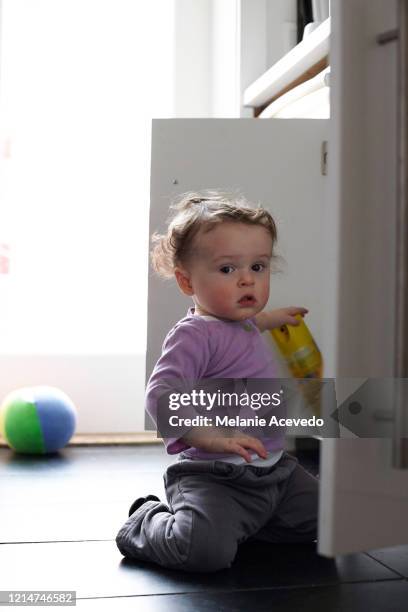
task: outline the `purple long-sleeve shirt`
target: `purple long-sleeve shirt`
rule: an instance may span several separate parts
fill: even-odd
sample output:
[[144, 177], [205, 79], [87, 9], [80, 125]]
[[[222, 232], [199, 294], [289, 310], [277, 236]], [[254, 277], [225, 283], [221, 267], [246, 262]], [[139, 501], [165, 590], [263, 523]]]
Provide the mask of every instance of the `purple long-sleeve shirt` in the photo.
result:
[[[156, 424], [158, 398], [164, 394], [177, 388], [184, 389], [193, 381], [204, 379], [276, 379], [277, 372], [272, 353], [266, 344], [253, 320], [249, 319], [242, 321], [227, 321], [210, 317], [196, 316], [192, 307], [186, 317], [179, 321], [166, 336], [163, 346], [161, 356], [156, 364], [148, 383], [146, 393], [146, 409]], [[222, 458], [229, 455], [218, 453], [207, 453], [197, 448], [191, 447], [180, 438], [164, 437], [164, 441], [169, 454], [175, 454], [183, 451], [186, 456], [195, 459]], [[270, 437], [260, 437], [268, 452], [275, 452], [284, 448], [284, 433], [281, 428]], [[191, 407], [182, 407], [176, 414], [191, 416], [194, 412]], [[247, 409], [246, 413], [250, 412], [254, 415], [253, 409]]]

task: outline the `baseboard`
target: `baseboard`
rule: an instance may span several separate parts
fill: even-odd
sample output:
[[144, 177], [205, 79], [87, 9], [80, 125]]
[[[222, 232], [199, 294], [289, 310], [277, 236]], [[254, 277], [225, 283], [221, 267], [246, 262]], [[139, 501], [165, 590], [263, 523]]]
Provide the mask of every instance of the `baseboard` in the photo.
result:
[[[158, 444], [163, 444], [162, 439], [157, 437], [156, 432], [141, 432], [137, 433], [114, 433], [110, 434], [104, 433], [97, 433], [93, 434], [89, 433], [76, 434], [71, 439], [68, 446], [88, 446], [111, 445], [143, 445], [147, 444], [151, 445]], [[8, 446], [4, 439], [0, 436], [0, 447], [6, 447]]]

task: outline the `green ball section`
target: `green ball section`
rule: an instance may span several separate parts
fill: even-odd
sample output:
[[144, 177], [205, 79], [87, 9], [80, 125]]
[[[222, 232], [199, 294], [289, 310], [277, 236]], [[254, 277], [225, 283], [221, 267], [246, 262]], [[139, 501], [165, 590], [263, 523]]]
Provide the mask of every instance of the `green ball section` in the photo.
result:
[[6, 412], [4, 422], [5, 437], [9, 445], [18, 452], [33, 454], [42, 454], [46, 452], [35, 404], [14, 398], [8, 407], [6, 405]]

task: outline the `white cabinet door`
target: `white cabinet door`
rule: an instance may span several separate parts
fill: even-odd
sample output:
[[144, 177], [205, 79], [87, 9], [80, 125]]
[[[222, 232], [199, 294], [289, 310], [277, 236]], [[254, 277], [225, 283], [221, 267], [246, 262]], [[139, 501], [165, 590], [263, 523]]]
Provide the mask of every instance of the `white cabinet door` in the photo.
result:
[[[380, 380], [394, 375], [395, 274], [396, 196], [397, 133], [396, 122], [396, 72], [397, 42], [378, 45], [376, 36], [397, 26], [397, 0], [338, 0], [332, 3], [331, 85], [332, 115], [330, 137], [329, 212], [325, 227], [327, 272], [325, 287], [325, 333], [333, 335], [334, 350], [328, 354], [326, 376], [336, 376], [337, 402], [346, 398], [350, 390], [346, 388], [357, 377]], [[354, 438], [351, 434], [347, 439], [323, 440], [320, 505], [319, 552], [327, 556], [408, 543], [408, 470], [392, 468], [392, 443], [390, 438]], [[390, 401], [385, 401], [380, 410], [391, 416], [393, 407]]]
[[[152, 140], [151, 197], [150, 232], [165, 230], [170, 201], [177, 195], [188, 191], [212, 188], [241, 193], [254, 202], [259, 202], [271, 212], [277, 222], [278, 236], [279, 271], [271, 277], [270, 306], [303, 305], [310, 309], [307, 321], [317, 341], [323, 349], [322, 322], [322, 278], [324, 266], [323, 247], [323, 221], [326, 205], [327, 177], [322, 175], [321, 166], [322, 142], [328, 139], [328, 120], [184, 119], [154, 120]], [[181, 295], [174, 282], [161, 280], [150, 272], [149, 277], [147, 369], [148, 377], [161, 351], [163, 339], [175, 322], [184, 316], [192, 301]]]

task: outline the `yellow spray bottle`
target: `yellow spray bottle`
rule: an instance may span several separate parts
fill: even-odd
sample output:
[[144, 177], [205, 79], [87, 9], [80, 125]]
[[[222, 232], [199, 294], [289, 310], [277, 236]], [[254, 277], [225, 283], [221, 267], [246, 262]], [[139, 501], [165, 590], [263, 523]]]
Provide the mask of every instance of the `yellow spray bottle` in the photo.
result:
[[[299, 326], [284, 325], [278, 328], [273, 328], [270, 332], [277, 345], [280, 352], [285, 360], [290, 371], [295, 378], [308, 379], [320, 379], [323, 374], [323, 361], [321, 353], [301, 315], [295, 315], [299, 322]], [[300, 387], [307, 401], [315, 414], [320, 415], [320, 381], [314, 383], [305, 381]]]

